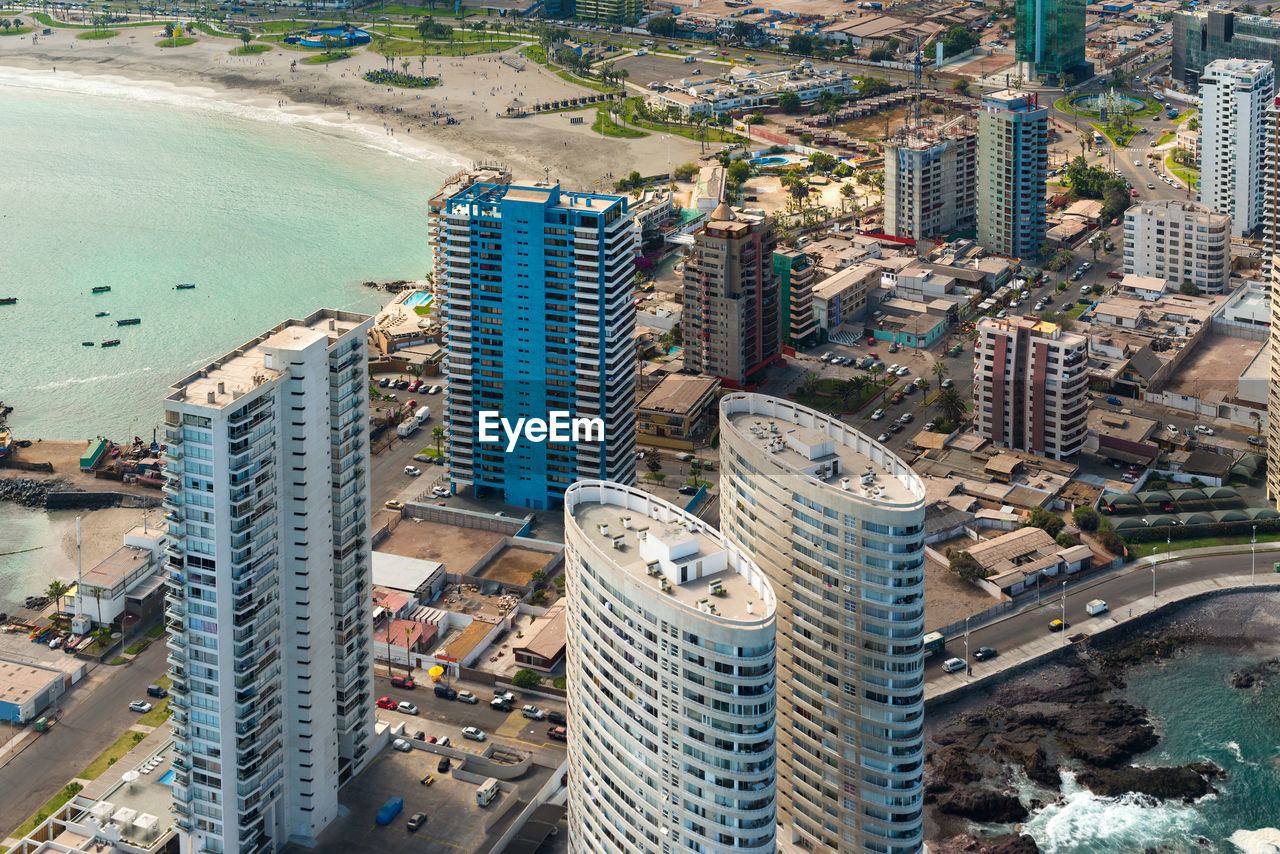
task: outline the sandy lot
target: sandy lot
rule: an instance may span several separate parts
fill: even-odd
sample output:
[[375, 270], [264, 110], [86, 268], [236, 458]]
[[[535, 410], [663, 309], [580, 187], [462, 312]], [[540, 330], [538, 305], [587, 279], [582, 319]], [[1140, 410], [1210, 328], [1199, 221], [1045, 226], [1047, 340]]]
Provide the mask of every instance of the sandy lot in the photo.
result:
[[494, 559], [479, 571], [478, 576], [496, 581], [502, 584], [523, 586], [529, 584], [533, 572], [542, 568], [552, 558], [548, 553], [516, 548], [508, 546], [496, 555]]
[[[569, 190], [595, 189], [606, 174], [636, 169], [647, 175], [666, 170], [668, 142], [658, 134], [632, 140], [604, 138], [591, 132], [589, 123], [571, 126], [564, 113], [521, 119], [498, 118], [515, 97], [528, 104], [589, 93], [529, 61], [522, 72], [501, 63], [499, 53], [468, 57], [428, 57], [425, 73], [440, 76], [442, 85], [422, 92], [370, 84], [359, 77], [363, 71], [385, 67], [381, 56], [356, 48], [351, 58], [326, 65], [300, 65], [291, 73], [290, 62], [308, 57], [307, 53], [277, 49], [247, 58], [229, 55], [239, 41], [203, 35], [195, 45], [161, 50], [150, 27], [132, 27], [107, 40], [76, 40], [79, 30], [57, 28], [33, 46], [28, 35], [0, 39], [0, 68], [35, 78], [53, 74], [69, 88], [88, 91], [99, 82], [124, 83], [251, 107], [245, 114], [269, 120], [299, 120], [344, 129], [362, 138], [379, 138], [383, 146], [419, 158], [442, 158], [462, 168], [482, 159], [508, 163], [519, 181], [544, 177], [544, 167]], [[677, 163], [697, 159], [698, 144], [688, 139], [672, 137], [670, 159]], [[434, 124], [433, 111], [446, 111], [459, 121], [457, 125]], [[420, 73], [419, 62], [411, 58], [411, 73]]]

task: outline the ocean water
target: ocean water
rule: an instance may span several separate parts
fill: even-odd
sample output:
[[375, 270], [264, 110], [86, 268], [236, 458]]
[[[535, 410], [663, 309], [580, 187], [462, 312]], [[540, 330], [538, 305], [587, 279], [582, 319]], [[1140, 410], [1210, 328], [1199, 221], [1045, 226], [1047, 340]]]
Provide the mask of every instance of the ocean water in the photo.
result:
[[[425, 202], [460, 161], [404, 148], [387, 136], [161, 88], [0, 68], [0, 139], [5, 143], [0, 179], [0, 297], [17, 296], [19, 304], [0, 307], [0, 400], [16, 408], [10, 422], [19, 438], [77, 439], [145, 435], [161, 420], [161, 399], [170, 383], [281, 321], [325, 307], [373, 312], [387, 296], [359, 285], [361, 281], [420, 278], [429, 270]], [[139, 326], [116, 327], [115, 318], [142, 318]], [[81, 346], [118, 337], [119, 347]], [[111, 293], [91, 295], [92, 286], [110, 285]], [[176, 291], [175, 284], [193, 282], [197, 289]]]
[[1133, 764], [1155, 766], [1211, 760], [1227, 771], [1227, 777], [1213, 784], [1219, 791], [1189, 806], [1174, 802], [1156, 803], [1144, 797], [1098, 798], [1076, 784], [1069, 774], [1064, 777], [1063, 802], [1041, 809], [1024, 823], [1023, 830], [1033, 836], [1045, 854], [1109, 854], [1153, 849], [1163, 852], [1221, 852], [1227, 854], [1280, 854], [1280, 684], [1240, 691], [1232, 688], [1227, 680], [1232, 671], [1277, 653], [1274, 649], [1265, 655], [1244, 655], [1211, 647], [1196, 647], [1179, 656], [1174, 663], [1141, 666], [1128, 673], [1125, 698], [1149, 710], [1158, 722], [1161, 742], [1154, 750], [1135, 759]]

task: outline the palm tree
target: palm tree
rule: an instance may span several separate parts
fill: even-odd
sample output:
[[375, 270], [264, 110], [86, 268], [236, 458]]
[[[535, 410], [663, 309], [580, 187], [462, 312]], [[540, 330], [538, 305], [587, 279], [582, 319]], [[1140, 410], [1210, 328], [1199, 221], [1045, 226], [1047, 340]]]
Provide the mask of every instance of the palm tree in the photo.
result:
[[840, 189], [841, 205], [841, 211], [844, 213], [846, 202], [855, 200], [857, 196], [857, 191], [855, 185], [848, 183], [844, 183]]
[[944, 421], [950, 424], [957, 424], [966, 413], [965, 403], [954, 388], [941, 389], [937, 399], [938, 410]]
[[432, 431], [432, 437], [436, 444], [437, 455], [442, 455], [441, 444], [446, 434], [445, 429], [441, 426], [435, 426]]
[[931, 384], [927, 378], [921, 377], [915, 381], [922, 394], [921, 406], [927, 405], [928, 394]]
[[818, 391], [818, 378], [814, 372], [807, 372], [804, 377], [801, 384], [800, 390], [803, 395], [807, 397], [812, 397]]
[[938, 380], [940, 385], [949, 373], [949, 369], [945, 362], [938, 361], [933, 364], [932, 371]]
[[874, 364], [867, 369], [867, 373], [873, 382], [878, 382], [878, 375], [884, 372], [884, 366], [880, 364]]
[[58, 580], [53, 580], [47, 589], [46, 594], [49, 598], [54, 599], [56, 604], [56, 612], [61, 612], [61, 600], [69, 591], [69, 586]]
[[1250, 417], [1254, 424], [1254, 432], [1260, 435], [1261, 429], [1261, 414], [1255, 411], [1250, 413]]
[[242, 30], [240, 33], [240, 39], [244, 48], [247, 48], [251, 40], [251, 36], [247, 30]]

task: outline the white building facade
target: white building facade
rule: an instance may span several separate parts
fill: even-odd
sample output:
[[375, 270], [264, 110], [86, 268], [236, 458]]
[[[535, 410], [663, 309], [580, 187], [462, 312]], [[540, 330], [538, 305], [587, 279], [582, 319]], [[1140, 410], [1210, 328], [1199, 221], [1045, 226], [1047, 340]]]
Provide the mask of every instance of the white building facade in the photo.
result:
[[779, 593], [778, 668], [778, 810], [782, 846], [788, 850], [913, 854], [922, 850], [924, 487], [917, 475], [888, 449], [836, 420], [788, 401], [755, 394], [730, 394], [721, 399], [722, 530], [726, 541], [752, 556]]
[[1230, 277], [1230, 216], [1207, 211], [1191, 203], [1174, 200], [1160, 200], [1131, 205], [1124, 214], [1124, 273], [1167, 279], [1175, 290], [1186, 281], [1192, 282], [1201, 293], [1223, 294]]
[[184, 852], [274, 852], [290, 841], [310, 847], [338, 811], [338, 787], [360, 771], [374, 752], [366, 342], [370, 316], [322, 309], [304, 320], [286, 322], [174, 385], [165, 400], [167, 564], [166, 594], [172, 722], [176, 752], [173, 804]]
[[1201, 112], [1200, 151], [1200, 204], [1214, 212], [1231, 215], [1232, 235], [1243, 236], [1252, 232], [1262, 221], [1265, 201], [1264, 178], [1266, 148], [1266, 113], [1274, 94], [1274, 68], [1270, 61], [1235, 59], [1222, 59], [1208, 63], [1200, 79]]
[[565, 493], [568, 593], [569, 843], [572, 854], [671, 854], [675, 852], [774, 852], [776, 846], [775, 597], [764, 572], [699, 518], [633, 487], [602, 481], [579, 481]]

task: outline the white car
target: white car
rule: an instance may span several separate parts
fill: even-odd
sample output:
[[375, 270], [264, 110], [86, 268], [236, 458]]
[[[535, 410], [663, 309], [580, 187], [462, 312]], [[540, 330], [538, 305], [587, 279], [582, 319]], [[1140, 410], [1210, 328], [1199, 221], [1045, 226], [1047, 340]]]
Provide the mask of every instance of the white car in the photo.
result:
[[890, 434], [882, 432], [877, 438], [876, 441], [882, 444], [886, 442], [890, 439]]
[[431, 386], [428, 390], [427, 394], [439, 394], [442, 390], [442, 386], [438, 384]]
[[419, 710], [417, 706], [410, 702], [406, 701], [400, 701], [397, 706], [397, 710], [402, 713], [415, 716], [419, 714]]
[[437, 486], [432, 488], [432, 492], [433, 496], [438, 497], [447, 497], [450, 493], [448, 489], [441, 486]]
[[954, 673], [966, 669], [967, 665], [963, 659], [955, 658], [950, 658], [944, 662], [943, 667], [944, 672], [949, 673]]
[[1194, 428], [1195, 432], [1203, 435], [1212, 436], [1214, 435], [1214, 431], [1210, 428], [1206, 426], [1202, 425], [1196, 425]]
[[897, 376], [901, 377], [905, 377], [910, 373], [910, 369], [906, 366], [901, 366], [896, 372]]
[[146, 713], [152, 711], [152, 706], [150, 703], [143, 701], [134, 701], [129, 704], [129, 710], [140, 713]]
[[407, 465], [404, 469], [404, 474], [412, 477], [416, 477], [420, 475], [421, 471], [418, 467], [411, 465]]
[[1166, 426], [1166, 431], [1173, 435], [1178, 435], [1179, 429], [1176, 425], [1170, 424]]
[[402, 752], [410, 752], [413, 748], [409, 741], [402, 739], [397, 739], [392, 742], [392, 748], [397, 751]]
[[881, 420], [885, 414], [884, 409], [877, 409], [871, 416], [871, 420]]
[[464, 738], [481, 742], [486, 740], [486, 735], [484, 731], [474, 726], [464, 727], [462, 731]]

